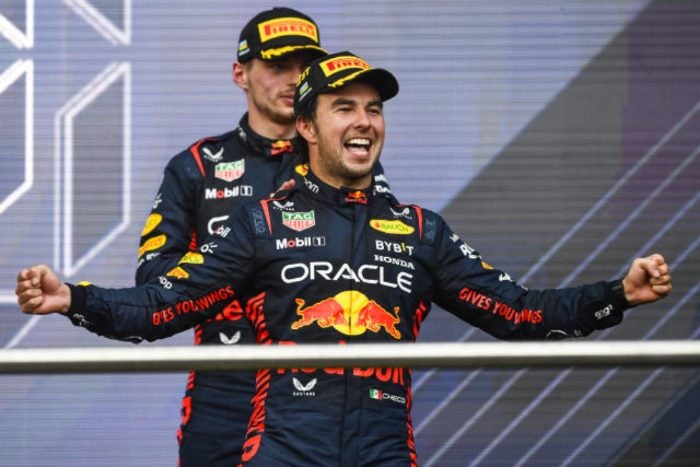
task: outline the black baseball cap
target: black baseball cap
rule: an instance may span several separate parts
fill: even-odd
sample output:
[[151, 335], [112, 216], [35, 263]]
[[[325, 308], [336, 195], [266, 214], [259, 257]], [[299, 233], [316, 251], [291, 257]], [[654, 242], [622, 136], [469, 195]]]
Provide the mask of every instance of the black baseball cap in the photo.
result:
[[242, 63], [257, 58], [264, 60], [272, 60], [294, 52], [309, 51], [318, 56], [327, 55], [326, 51], [320, 47], [320, 38], [317, 24], [308, 16], [291, 8], [281, 7], [276, 7], [259, 13], [251, 19], [241, 31], [237, 55], [238, 61]]
[[343, 51], [315, 59], [301, 74], [297, 83], [294, 99], [294, 111], [297, 116], [303, 114], [309, 102], [314, 101], [313, 97], [323, 93], [332, 92], [359, 80], [368, 82], [376, 88], [382, 101], [388, 100], [395, 96], [399, 90], [398, 82], [392, 73], [384, 69], [371, 67], [364, 59], [348, 51]]

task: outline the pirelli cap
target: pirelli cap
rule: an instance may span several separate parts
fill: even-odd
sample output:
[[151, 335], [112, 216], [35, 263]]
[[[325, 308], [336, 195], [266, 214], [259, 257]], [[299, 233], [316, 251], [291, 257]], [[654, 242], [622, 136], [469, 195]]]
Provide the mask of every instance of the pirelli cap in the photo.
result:
[[392, 73], [384, 69], [373, 67], [360, 57], [348, 51], [343, 51], [315, 59], [301, 74], [298, 80], [294, 98], [294, 111], [296, 115], [304, 114], [309, 102], [314, 101], [313, 96], [339, 89], [359, 80], [368, 82], [375, 86], [383, 102], [395, 96], [399, 90], [398, 82]]
[[319, 56], [326, 55], [326, 51], [320, 47], [320, 39], [317, 25], [311, 18], [294, 9], [282, 7], [276, 7], [269, 10], [263, 11], [251, 19], [241, 31], [237, 55], [239, 62], [243, 63], [255, 58], [269, 60], [281, 57], [290, 53], [307, 50]]

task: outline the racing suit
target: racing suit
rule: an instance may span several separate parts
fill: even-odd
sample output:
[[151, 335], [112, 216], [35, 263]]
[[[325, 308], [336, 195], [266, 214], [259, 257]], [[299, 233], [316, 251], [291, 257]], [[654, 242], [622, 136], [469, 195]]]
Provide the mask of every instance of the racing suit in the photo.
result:
[[[258, 135], [250, 127], [245, 113], [236, 129], [220, 136], [204, 138], [171, 159], [164, 172], [164, 177], [141, 236], [136, 281], [137, 285], [148, 282], [174, 267], [185, 252], [205, 247], [201, 242], [227, 220], [229, 212], [236, 204], [266, 197], [292, 176], [292, 160], [302, 157], [301, 139], [271, 140]], [[178, 432], [180, 467], [206, 465], [210, 467], [235, 465], [239, 458], [251, 409], [250, 403], [255, 387], [255, 372], [191, 372], [187, 381], [186, 392], [182, 402], [182, 420]], [[194, 344], [227, 345], [255, 343], [254, 332], [235, 301], [220, 314], [195, 326]], [[381, 168], [377, 168], [377, 178], [381, 186], [388, 190]]]
[[[598, 283], [558, 290], [529, 290], [515, 283], [507, 274], [488, 265], [477, 252], [455, 234], [438, 214], [413, 206], [399, 204], [390, 194], [367, 190], [335, 189], [323, 183], [303, 167], [297, 167], [297, 187], [277, 198], [243, 205], [203, 244], [208, 246], [184, 256], [173, 270], [141, 288], [121, 290], [71, 285], [72, 301], [68, 316], [74, 323], [101, 334], [122, 337], [135, 334], [152, 341], [195, 325], [213, 316], [233, 300], [246, 301], [245, 312], [259, 344], [413, 342], [433, 303], [500, 339], [544, 339], [551, 335], [578, 337], [619, 323], [628, 304], [620, 290], [620, 281]], [[410, 413], [411, 403], [410, 370], [398, 368], [302, 368], [294, 370], [259, 369], [242, 460], [245, 466], [285, 465], [320, 466], [417, 465]]]

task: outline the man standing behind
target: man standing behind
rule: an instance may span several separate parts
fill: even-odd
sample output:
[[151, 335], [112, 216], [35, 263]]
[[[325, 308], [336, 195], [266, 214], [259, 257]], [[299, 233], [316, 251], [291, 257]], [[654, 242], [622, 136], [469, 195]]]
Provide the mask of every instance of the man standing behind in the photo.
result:
[[[164, 178], [142, 233], [136, 281], [138, 286], [172, 270], [186, 252], [202, 248], [202, 241], [225, 222], [232, 207], [239, 203], [267, 196], [281, 185], [291, 175], [291, 162], [300, 151], [293, 116], [293, 101], [297, 77], [312, 59], [327, 54], [321, 47], [317, 25], [310, 17], [290, 8], [274, 8], [260, 13], [248, 22], [241, 32], [238, 47], [238, 59], [233, 65], [233, 81], [246, 94], [247, 110], [236, 129], [222, 135], [202, 139], [171, 159], [165, 170]], [[180, 466], [231, 466], [238, 462], [251, 408], [250, 400], [254, 392], [254, 372], [203, 373], [191, 372], [182, 403], [182, 420], [178, 434]], [[254, 342], [254, 335], [239, 306], [231, 304], [223, 313], [195, 327], [195, 344], [229, 345]]]

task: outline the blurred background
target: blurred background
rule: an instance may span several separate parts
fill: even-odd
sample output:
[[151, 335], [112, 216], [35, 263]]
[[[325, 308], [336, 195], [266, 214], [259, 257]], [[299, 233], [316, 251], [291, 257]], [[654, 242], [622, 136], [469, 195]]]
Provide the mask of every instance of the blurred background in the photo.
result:
[[[304, 11], [318, 22], [324, 47], [331, 51], [350, 50], [396, 74], [402, 91], [386, 105], [387, 139], [382, 161], [396, 197], [442, 213], [461, 237], [491, 263], [530, 288], [563, 287], [623, 276], [633, 257], [663, 252], [674, 273], [674, 294], [662, 302], [629, 311], [622, 326], [587, 338], [627, 340], [699, 339], [700, 329], [700, 2], [693, 0], [500, 0], [288, 1], [284, 4], [255, 1], [3, 0], [0, 6], [0, 344], [4, 348], [130, 346], [91, 335], [60, 317], [29, 317], [18, 312], [13, 293], [16, 273], [24, 266], [48, 262], [72, 282], [85, 279], [112, 286], [132, 286], [139, 235], [169, 159], [199, 138], [232, 130], [246, 108], [243, 93], [230, 81], [240, 28], [260, 10], [285, 5]], [[414, 372], [414, 421], [420, 465], [697, 465], [700, 454], [700, 371], [696, 368], [663, 368], [423, 370]], [[0, 466], [172, 466], [177, 460], [176, 428], [187, 374], [149, 374], [0, 376]], [[492, 339], [434, 307], [422, 330], [421, 341], [479, 341]], [[190, 345], [193, 333], [187, 331], [156, 345]]]

